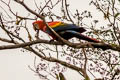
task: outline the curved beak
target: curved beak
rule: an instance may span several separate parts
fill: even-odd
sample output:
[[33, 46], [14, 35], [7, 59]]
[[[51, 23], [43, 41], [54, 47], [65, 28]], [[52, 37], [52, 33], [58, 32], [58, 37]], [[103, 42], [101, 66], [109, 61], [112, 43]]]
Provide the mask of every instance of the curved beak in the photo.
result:
[[35, 28], [38, 26], [34, 23], [33, 24], [33, 28], [35, 31], [39, 29]]

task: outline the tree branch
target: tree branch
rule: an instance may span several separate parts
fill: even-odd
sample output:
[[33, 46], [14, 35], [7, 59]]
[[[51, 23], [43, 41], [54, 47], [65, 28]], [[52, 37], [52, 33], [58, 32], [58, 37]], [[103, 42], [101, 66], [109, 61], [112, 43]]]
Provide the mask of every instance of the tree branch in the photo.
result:
[[[16, 45], [8, 45], [8, 46], [2, 47], [0, 46], [0, 49], [4, 48], [4, 49], [7, 49], [10, 48], [11, 49], [16, 47], [16, 48], [20, 48], [20, 47], [23, 48], [34, 53], [34, 54], [47, 61], [50, 61], [50, 62], [56, 62], [66, 67], [68, 67], [68, 68], [75, 70], [79, 72], [79, 71], [82, 72], [84, 74], [84, 69], [77, 67], [77, 66], [72, 65], [66, 62], [62, 61], [52, 57], [46, 57], [46, 56], [43, 56], [41, 54], [33, 49], [32, 49], [32, 47], [29, 46], [34, 43], [37, 43], [42, 41], [42, 42], [50, 43], [49, 41], [46, 40], [36, 40], [36, 41], [31, 41], [32, 42], [22, 43], [20, 44], [17, 42], [16, 43], [14, 42], [14, 44], [16, 44]], [[1, 40], [5, 40], [6, 42], [11, 42], [11, 40], [3, 39], [1, 38]], [[51, 42], [51, 43], [55, 43], [58, 44], [57, 42]], [[59, 43], [59, 44], [61, 44]], [[26, 47], [27, 46], [27, 47]]]
[[[51, 45], [66, 45], [60, 42], [57, 41], [53, 41], [51, 42], [49, 40], [39, 39], [34, 41], [26, 42], [24, 43], [15, 44], [15, 45], [2, 45], [2, 46], [0, 46], [0, 50], [4, 50], [4, 49], [15, 49], [15, 48], [22, 48], [22, 47], [30, 46], [35, 44], [38, 44], [39, 43], [51, 44]], [[115, 46], [113, 47], [112, 45], [109, 45], [109, 44], [104, 44], [104, 43], [93, 43], [91, 42], [91, 43], [83, 43], [81, 44], [81, 43], [73, 43], [73, 46], [70, 46], [74, 48], [78, 48], [79, 50], [80, 48], [92, 48], [91, 46], [93, 46], [95, 48], [111, 49], [111, 50], [119, 51], [120, 52], [120, 47], [119, 46]], [[5, 42], [14, 43], [11, 40], [5, 39], [4, 38], [0, 38], [0, 40]], [[92, 45], [90, 46], [90, 45]], [[69, 45], [68, 46], [69, 46]]]
[[[89, 44], [83, 44], [81, 47], [81, 43], [78, 45], [70, 42], [66, 40], [61, 37], [51, 28], [49, 26], [46, 22], [43, 16], [40, 15], [35, 12], [28, 7], [26, 5], [23, 1], [17, 0], [13, 0], [16, 2], [20, 4], [25, 7], [28, 11], [35, 15], [44, 21], [45, 25], [51, 30], [51, 33], [52, 31], [54, 35], [55, 34], [62, 42], [71, 47], [78, 48], [83, 48], [84, 45], [84, 48], [87, 48], [89, 45]], [[120, 49], [116, 49], [119, 47], [113, 47], [110, 45], [102, 43], [91, 43], [91, 45], [95, 47], [96, 48], [102, 48], [103, 50], [110, 49], [120, 51]], [[87, 47], [86, 47], [86, 46], [87, 46]]]

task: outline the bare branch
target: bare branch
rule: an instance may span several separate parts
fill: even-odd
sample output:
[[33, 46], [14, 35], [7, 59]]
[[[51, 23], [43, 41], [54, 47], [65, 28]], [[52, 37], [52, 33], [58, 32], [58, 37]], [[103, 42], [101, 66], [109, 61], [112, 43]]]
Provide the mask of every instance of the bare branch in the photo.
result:
[[[19, 48], [29, 46], [40, 43], [50, 44], [55, 45], [66, 45], [60, 42], [54, 41], [50, 42], [49, 40], [38, 39], [38, 40], [27, 42], [21, 43], [14, 45], [12, 45], [0, 46], [0, 50], [7, 49]], [[81, 49], [79, 48], [91, 48], [91, 46], [89, 45], [91, 45], [95, 48], [101, 48], [115, 50], [116, 51], [120, 51], [120, 47], [118, 46], [113, 47], [112, 45], [101, 43], [94, 43], [90, 42], [92, 43], [81, 43], [83, 44], [78, 43], [74, 43], [71, 45], [74, 45], [70, 47]], [[11, 40], [3, 39], [5, 38], [0, 38], [1, 41], [7, 42], [11, 42]], [[69, 46], [69, 45], [68, 44], [68, 46]]]

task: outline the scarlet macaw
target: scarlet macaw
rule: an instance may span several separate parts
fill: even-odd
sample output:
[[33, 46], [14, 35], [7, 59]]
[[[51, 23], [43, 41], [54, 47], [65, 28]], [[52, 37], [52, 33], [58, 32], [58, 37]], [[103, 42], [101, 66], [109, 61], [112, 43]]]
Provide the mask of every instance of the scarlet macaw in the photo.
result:
[[[99, 41], [93, 38], [90, 38], [80, 33], [82, 33], [86, 31], [83, 27], [76, 26], [75, 24], [68, 24], [63, 22], [57, 21], [53, 21], [55, 22], [47, 22], [50, 27], [58, 34], [63, 38], [67, 40], [74, 37], [84, 40], [91, 42], [95, 42], [98, 43]], [[33, 28], [36, 30], [43, 30], [41, 31], [45, 32], [50, 35], [53, 39], [58, 40], [56, 36], [48, 29], [50, 28], [47, 28], [45, 24], [42, 20], [38, 20], [38, 21], [33, 22]]]

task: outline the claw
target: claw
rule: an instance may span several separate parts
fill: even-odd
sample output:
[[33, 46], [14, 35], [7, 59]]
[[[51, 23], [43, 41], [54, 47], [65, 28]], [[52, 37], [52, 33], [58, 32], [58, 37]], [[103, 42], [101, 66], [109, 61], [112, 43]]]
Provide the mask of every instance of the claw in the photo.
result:
[[52, 43], [51, 42], [55, 41], [55, 39], [52, 39], [48, 42]]
[[37, 34], [36, 32], [35, 37], [37, 39], [39, 39], [39, 30], [36, 30]]

